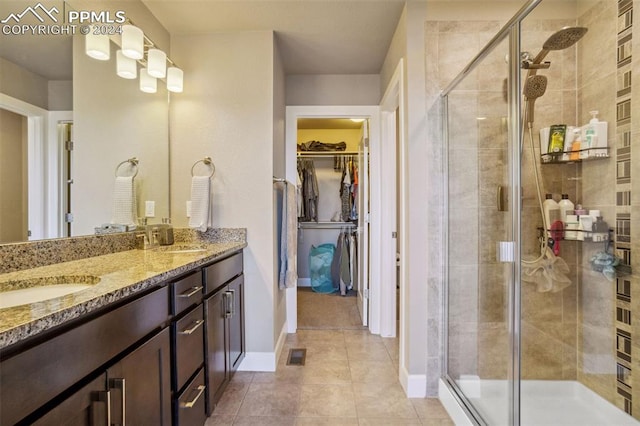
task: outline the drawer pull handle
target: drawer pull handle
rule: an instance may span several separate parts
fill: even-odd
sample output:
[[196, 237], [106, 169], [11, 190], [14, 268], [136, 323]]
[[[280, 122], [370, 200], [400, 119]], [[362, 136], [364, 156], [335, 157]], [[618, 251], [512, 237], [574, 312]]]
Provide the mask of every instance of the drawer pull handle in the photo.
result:
[[116, 378], [114, 379], [110, 379], [109, 385], [109, 389], [115, 389], [120, 390], [121, 400], [121, 426], [126, 426], [126, 382], [124, 378]]
[[229, 292], [231, 297], [230, 302], [230, 306], [231, 316], [235, 316], [236, 312], [236, 309], [235, 290], [231, 289]]
[[[111, 410], [110, 391], [101, 391], [93, 393], [93, 400], [91, 412], [91, 419], [92, 417], [91, 425], [102, 425], [111, 426]], [[100, 403], [105, 404], [104, 419], [100, 419], [97, 415], [97, 411], [93, 405], [93, 403]]]
[[191, 401], [187, 402], [180, 402], [180, 407], [183, 408], [192, 408], [197, 402], [203, 393], [206, 387], [205, 385], [199, 385], [198, 387], [193, 389], [194, 390], [198, 392], [194, 398]]
[[193, 327], [179, 332], [179, 334], [186, 335], [190, 335], [198, 329], [204, 322], [204, 320], [196, 320], [194, 325]]
[[194, 295], [200, 291], [201, 291], [203, 287], [201, 286], [191, 287], [190, 291], [179, 294], [178, 297], [184, 298], [188, 298]]

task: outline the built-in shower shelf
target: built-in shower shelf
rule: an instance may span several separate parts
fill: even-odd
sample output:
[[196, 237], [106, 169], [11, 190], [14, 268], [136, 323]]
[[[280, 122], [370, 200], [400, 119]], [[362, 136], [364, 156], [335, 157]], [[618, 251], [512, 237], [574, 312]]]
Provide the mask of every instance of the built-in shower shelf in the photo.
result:
[[[586, 161], [598, 160], [610, 158], [609, 152], [609, 148], [590, 148], [577, 151], [566, 151], [555, 153], [547, 153], [541, 155], [543, 165], [544, 164], [574, 163]], [[577, 155], [582, 158], [575, 159], [571, 159], [572, 154], [573, 156]]]

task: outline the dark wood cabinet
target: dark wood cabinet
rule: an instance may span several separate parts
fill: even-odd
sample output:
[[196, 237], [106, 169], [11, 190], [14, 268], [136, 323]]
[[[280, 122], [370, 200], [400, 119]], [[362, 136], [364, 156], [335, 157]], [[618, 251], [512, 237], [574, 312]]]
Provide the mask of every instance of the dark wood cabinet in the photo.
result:
[[206, 353], [207, 383], [208, 387], [207, 394], [207, 414], [211, 414], [227, 383], [227, 353], [226, 348], [227, 336], [226, 317], [227, 297], [225, 292], [221, 290], [207, 298], [205, 301], [206, 316], [207, 320], [206, 325]]
[[206, 407], [208, 416], [212, 414], [228, 383], [244, 358], [245, 354], [244, 311], [244, 282], [242, 253], [238, 253], [205, 268], [205, 308], [206, 330], [205, 334], [206, 358], [205, 362], [207, 385], [207, 402]]
[[35, 338], [0, 351], [0, 425], [83, 426], [151, 425], [156, 426], [202, 426], [206, 420], [244, 356], [244, 290], [241, 251], [204, 267], [197, 267], [175, 281], [159, 285], [131, 298], [111, 304], [96, 312], [68, 323]]
[[102, 373], [96, 378], [67, 397], [50, 411], [42, 417], [32, 423], [35, 426], [111, 426], [110, 422], [109, 409], [110, 395], [107, 390], [106, 379], [106, 374]]
[[116, 425], [149, 425], [168, 426], [172, 424], [171, 417], [171, 395], [170, 378], [171, 371], [169, 329], [165, 328], [162, 332], [152, 338], [107, 370], [107, 383], [111, 396], [111, 424]]
[[231, 295], [231, 299], [230, 303], [232, 307], [231, 315], [228, 320], [229, 328], [229, 369], [232, 373], [236, 371], [238, 367], [244, 358], [245, 352], [244, 323], [244, 277], [240, 276], [232, 281], [228, 286], [228, 290]]

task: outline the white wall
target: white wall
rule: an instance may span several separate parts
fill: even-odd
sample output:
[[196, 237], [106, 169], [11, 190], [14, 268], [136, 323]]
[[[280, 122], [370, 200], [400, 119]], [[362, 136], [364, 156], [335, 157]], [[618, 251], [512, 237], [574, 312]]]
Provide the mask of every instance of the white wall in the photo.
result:
[[303, 106], [322, 105], [377, 105], [381, 97], [379, 75], [315, 75], [287, 75], [286, 80], [286, 104], [290, 106], [299, 105]]
[[276, 324], [274, 310], [277, 288], [274, 277], [273, 210], [273, 193], [272, 188], [274, 135], [282, 132], [274, 130], [274, 116], [282, 121], [282, 111], [274, 111], [274, 90], [281, 96], [281, 79], [273, 76], [281, 73], [274, 64], [274, 39], [272, 31], [261, 31], [172, 37], [172, 52], [185, 73], [184, 92], [171, 98], [171, 168], [172, 210], [175, 224], [182, 227], [187, 224], [185, 203], [190, 197], [190, 168], [193, 163], [207, 155], [212, 157], [217, 169], [213, 183], [214, 201], [214, 227], [247, 227], [248, 246], [245, 250], [246, 312], [246, 339], [248, 356], [262, 353], [266, 358], [274, 356], [274, 336]]
[[[286, 102], [285, 97], [286, 87], [284, 67], [275, 37], [274, 36], [273, 89], [273, 154], [274, 158], [273, 171], [273, 176], [284, 179], [286, 171], [286, 162], [285, 157], [286, 145], [285, 130]], [[286, 321], [286, 291], [278, 288], [274, 300], [274, 327], [273, 331], [274, 339], [274, 343], [278, 341], [281, 332]], [[279, 281], [275, 278], [278, 274], [278, 267], [276, 266], [273, 273], [274, 279], [274, 284]], [[279, 253], [274, 252], [274, 265], [278, 265]], [[274, 248], [278, 235], [274, 231]]]

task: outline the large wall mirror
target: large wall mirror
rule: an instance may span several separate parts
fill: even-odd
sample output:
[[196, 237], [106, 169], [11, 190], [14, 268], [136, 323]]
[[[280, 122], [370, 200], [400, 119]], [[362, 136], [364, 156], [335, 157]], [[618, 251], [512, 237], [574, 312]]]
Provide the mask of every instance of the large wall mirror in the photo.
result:
[[[0, 243], [93, 234], [96, 227], [112, 222], [113, 196], [117, 166], [129, 158], [138, 158], [137, 173], [134, 182], [138, 217], [145, 217], [145, 201], [151, 201], [155, 206], [150, 222], [155, 223], [169, 215], [168, 91], [163, 83], [157, 84], [157, 93], [144, 93], [139, 90], [138, 79], [127, 80], [116, 76], [116, 42], [111, 42], [111, 60], [101, 61], [88, 57], [84, 52], [85, 41], [82, 35], [3, 35], [0, 45]], [[26, 1], [4, 1], [0, 2], [0, 19], [4, 20], [12, 13], [19, 13], [35, 3]], [[42, 1], [44, 7], [70, 8], [70, 2]], [[132, 175], [135, 171], [127, 163], [118, 170], [118, 175]], [[139, 14], [141, 2], [118, 3], [135, 5]], [[35, 18], [26, 13], [21, 24]]]

